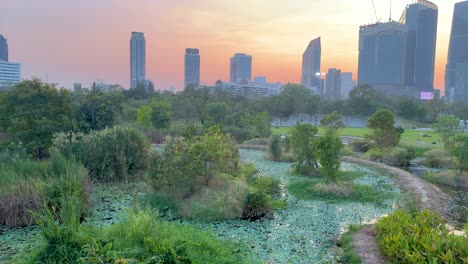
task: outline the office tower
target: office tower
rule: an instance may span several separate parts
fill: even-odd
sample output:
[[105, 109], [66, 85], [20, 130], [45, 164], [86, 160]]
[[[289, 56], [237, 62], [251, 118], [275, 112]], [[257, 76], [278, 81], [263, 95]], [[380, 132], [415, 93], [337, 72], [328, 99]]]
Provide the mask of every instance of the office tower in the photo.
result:
[[403, 24], [392, 21], [385, 23], [377, 23], [360, 27], [359, 36], [359, 51], [358, 74], [358, 84], [362, 84], [377, 85], [381, 84], [386, 85], [404, 85], [405, 81], [405, 62], [407, 45], [408, 27]]
[[336, 100], [341, 99], [341, 69], [331, 68], [326, 75], [325, 80], [325, 93], [326, 97], [330, 100]]
[[433, 92], [434, 74], [436, 47], [438, 12], [438, 8], [434, 3], [424, 0], [419, 0], [415, 3], [407, 6], [400, 19], [400, 23], [405, 23], [408, 27], [408, 35], [405, 70], [405, 84], [408, 86], [414, 86], [421, 92]]
[[20, 82], [22, 77], [22, 69], [21, 64], [17, 63], [2, 61], [0, 61], [0, 88], [6, 88], [10, 87], [18, 82]]
[[7, 40], [4, 36], [0, 34], [0, 61], [3, 61], [8, 62], [8, 47]]
[[308, 46], [303, 54], [302, 67], [302, 73], [301, 84], [308, 88], [314, 87], [316, 88], [320, 88], [320, 76], [317, 74], [320, 74], [321, 62], [321, 38], [319, 37], [310, 42]]
[[185, 52], [185, 72], [184, 85], [184, 89], [188, 87], [189, 85], [193, 85], [197, 88], [199, 87], [200, 83], [200, 58], [199, 51], [200, 50], [196, 49], [187, 48]]
[[355, 83], [353, 79], [352, 78], [352, 72], [342, 72], [341, 75], [341, 99], [345, 100], [349, 98], [349, 94], [354, 87], [355, 87]]
[[82, 84], [80, 83], [74, 83], [73, 86], [74, 91], [81, 91], [82, 89]]
[[132, 32], [130, 43], [130, 59], [131, 77], [130, 82], [131, 88], [136, 88], [139, 83], [146, 81], [146, 49], [145, 38], [144, 33], [138, 32]]
[[252, 63], [252, 56], [240, 53], [236, 53], [230, 60], [230, 81], [234, 83], [240, 82], [243, 80], [251, 81]]
[[468, 102], [468, 1], [464, 1], [455, 4], [453, 16], [451, 32], [448, 55], [448, 61], [446, 66], [445, 81], [445, 93], [451, 102]]

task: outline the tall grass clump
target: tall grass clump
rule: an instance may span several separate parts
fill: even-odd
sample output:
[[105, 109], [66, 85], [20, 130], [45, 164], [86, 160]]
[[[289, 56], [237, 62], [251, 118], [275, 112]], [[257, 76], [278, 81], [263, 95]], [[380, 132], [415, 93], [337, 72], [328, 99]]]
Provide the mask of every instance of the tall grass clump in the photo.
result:
[[[173, 223], [169, 223], [158, 220], [155, 213], [147, 210], [134, 209], [127, 212], [125, 219], [118, 224], [100, 229], [89, 225], [79, 225], [77, 218], [70, 217], [67, 222], [59, 223], [49, 216], [43, 219], [41, 223], [41, 231], [43, 235], [43, 241], [30, 255], [26, 257], [24, 263], [157, 263], [255, 263], [249, 251], [245, 246], [218, 239], [212, 234], [192, 227]], [[76, 202], [70, 201], [67, 205], [70, 210], [76, 209]]]
[[401, 210], [397, 210], [389, 216], [382, 219], [376, 224], [376, 229], [378, 234], [377, 241], [382, 253], [387, 256], [391, 263], [465, 263], [468, 259], [468, 240], [466, 236], [457, 236], [453, 234], [447, 229], [443, 220], [436, 214], [428, 210], [415, 213], [409, 213]]
[[133, 128], [121, 126], [115, 127], [93, 132], [87, 135], [79, 134], [71, 135], [61, 134], [56, 137], [55, 142], [55, 146], [68, 158], [74, 157], [84, 165], [89, 170], [90, 176], [93, 180], [106, 182], [129, 180], [130, 176], [134, 176], [147, 168], [148, 156], [150, 145], [146, 137], [140, 132]]
[[52, 209], [56, 212], [60, 211], [62, 198], [71, 197], [76, 197], [80, 202], [81, 209], [79, 217], [84, 217], [88, 212], [88, 195], [90, 186], [89, 183], [87, 170], [79, 163], [73, 160], [66, 160], [63, 156], [53, 151], [50, 160], [46, 161], [38, 161], [27, 159], [20, 159], [6, 163], [0, 163], [0, 208], [0, 225], [4, 225], [8, 227], [15, 227], [28, 226], [35, 223], [34, 214], [41, 214], [45, 210]]

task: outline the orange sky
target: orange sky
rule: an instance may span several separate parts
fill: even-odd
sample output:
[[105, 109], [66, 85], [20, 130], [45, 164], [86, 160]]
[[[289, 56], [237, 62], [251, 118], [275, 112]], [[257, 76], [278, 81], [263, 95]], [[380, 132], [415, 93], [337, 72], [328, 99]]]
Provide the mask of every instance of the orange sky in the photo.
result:
[[[0, 0], [2, 11], [0, 18], [0, 31], [8, 40], [10, 51], [10, 60], [23, 63], [24, 77], [36, 76], [69, 88], [76, 82], [82, 82], [85, 87], [97, 80], [129, 86], [129, 39], [132, 30], [145, 32], [147, 44], [147, 78], [154, 81], [158, 89], [167, 89], [172, 83], [178, 89], [182, 89], [184, 51], [186, 47], [200, 48], [201, 57], [201, 79], [203, 83], [212, 84], [218, 79], [227, 80], [229, 76], [229, 59], [236, 51], [253, 55], [253, 75], [266, 75], [269, 81], [300, 82], [302, 53], [310, 40], [318, 36], [322, 36], [322, 72], [332, 67], [340, 68], [344, 71], [352, 71], [356, 79], [357, 66], [358, 26], [376, 21], [371, 0], [235, 0], [98, 0], [67, 1], [63, 0]], [[434, 0], [439, 7], [439, 21], [435, 88], [443, 88], [444, 73], [453, 7], [455, 0]], [[375, 0], [377, 15], [383, 20], [389, 20], [389, 0]], [[397, 20], [409, 0], [393, 0], [393, 17]]]

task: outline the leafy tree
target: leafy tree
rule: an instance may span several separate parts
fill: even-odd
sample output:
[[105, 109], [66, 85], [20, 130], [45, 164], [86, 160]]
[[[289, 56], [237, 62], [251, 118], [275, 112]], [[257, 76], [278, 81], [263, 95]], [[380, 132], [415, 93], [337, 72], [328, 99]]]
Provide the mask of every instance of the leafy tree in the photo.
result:
[[146, 127], [150, 127], [152, 126], [151, 119], [152, 108], [148, 105], [147, 105], [140, 107], [137, 111], [137, 122]]
[[10, 90], [5, 92], [1, 98], [0, 107], [0, 128], [8, 134], [8, 141], [17, 143], [22, 142], [26, 148], [29, 154], [36, 158], [42, 159], [49, 155], [48, 149], [52, 145], [52, 141], [55, 133], [70, 129], [71, 102], [69, 94], [67, 90], [63, 89], [58, 90], [54, 85], [47, 84], [42, 82], [38, 79], [33, 79], [20, 82]]
[[398, 145], [400, 137], [399, 131], [394, 127], [395, 121], [394, 115], [391, 111], [384, 109], [380, 109], [371, 116], [368, 120], [367, 126], [372, 130], [370, 137], [379, 147], [382, 152], [384, 148], [390, 147], [394, 147]]
[[315, 136], [318, 132], [317, 128], [309, 124], [302, 124], [298, 123], [292, 128], [291, 133], [291, 146], [293, 150], [295, 161], [294, 168], [296, 173], [307, 175], [312, 173], [317, 167], [318, 169], [318, 164], [315, 156], [316, 152], [315, 145], [314, 146]]
[[422, 105], [422, 107], [425, 111], [427, 113], [427, 117], [429, 121], [433, 123], [436, 122], [441, 113], [447, 110], [448, 108], [447, 104], [445, 104], [442, 100], [438, 99], [434, 99], [432, 100], [424, 101]]
[[165, 101], [156, 100], [151, 103], [150, 108], [151, 106], [151, 122], [154, 127], [158, 129], [165, 129], [169, 128], [172, 121], [172, 115], [173, 117], [172, 109], [169, 103]]
[[413, 98], [403, 97], [397, 101], [396, 106], [397, 111], [399, 116], [412, 120], [416, 119], [419, 105], [418, 104]]
[[282, 151], [281, 140], [280, 135], [274, 134], [276, 135], [272, 135], [269, 145], [269, 149], [268, 147], [269, 153], [269, 158], [274, 161], [280, 161], [282, 156]]
[[454, 106], [454, 111], [456, 116], [460, 118], [460, 119], [464, 121], [464, 127], [467, 128], [468, 114], [468, 105], [463, 103], [456, 103]]
[[336, 176], [339, 170], [341, 162], [340, 159], [340, 155], [343, 145], [340, 137], [336, 135], [335, 130], [329, 129], [325, 135], [316, 141], [317, 156], [319, 160], [322, 167], [321, 169], [323, 173], [327, 178], [327, 182], [336, 182]]
[[212, 102], [214, 103], [209, 103], [207, 106], [207, 113], [209, 120], [217, 124], [225, 124], [226, 119], [229, 114], [230, 114], [231, 110], [228, 104], [224, 102]]
[[189, 116], [193, 114], [199, 119], [202, 125], [205, 125], [207, 117], [207, 106], [211, 97], [209, 88], [198, 88], [193, 85], [189, 85], [184, 91], [182, 95], [188, 99], [187, 103], [192, 107], [185, 109], [191, 112], [185, 114]]
[[377, 107], [376, 103], [378, 102], [379, 96], [378, 92], [371, 86], [366, 84], [362, 84], [364, 85], [359, 85], [352, 89], [350, 93], [350, 97], [349, 102], [351, 108], [354, 114], [366, 116], [371, 114], [376, 111]]
[[310, 90], [305, 87], [306, 86], [295, 84], [289, 83], [284, 86], [282, 92], [281, 90], [281, 95], [291, 98], [292, 104], [292, 110], [294, 114], [298, 115], [307, 111], [307, 105], [309, 101], [313, 96]]
[[154, 84], [150, 81], [139, 81], [136, 87], [134, 88], [129, 89], [126, 93], [127, 97], [139, 100], [147, 99], [151, 97], [154, 93], [155, 92], [154, 88]]
[[290, 116], [294, 113], [294, 105], [293, 98], [287, 95], [287, 94], [282, 93], [279, 95], [270, 97], [269, 112], [274, 116], [276, 116], [281, 118], [284, 117], [286, 118]]
[[468, 167], [468, 136], [460, 134], [460, 135], [455, 136], [453, 142], [452, 153], [457, 160], [459, 165], [460, 174], [464, 174], [463, 173], [466, 167]]
[[433, 128], [436, 133], [440, 136], [444, 144], [445, 151], [446, 150], [450, 150], [450, 142], [451, 138], [455, 136], [459, 131], [459, 123], [460, 123], [459, 119], [451, 115], [445, 115], [447, 116], [442, 116], [436, 119], [438, 120], [433, 124]]
[[77, 104], [74, 110], [76, 123], [78, 130], [87, 133], [93, 130], [101, 130], [107, 127], [112, 127], [116, 122], [118, 114], [121, 112], [121, 103], [123, 99], [119, 92], [104, 92], [101, 87], [97, 86], [95, 82], [89, 91], [85, 91], [77, 95]]
[[333, 112], [333, 113], [326, 115], [321, 119], [321, 125], [325, 127], [332, 132], [334, 132], [340, 128], [344, 127], [344, 123], [342, 122], [343, 116], [343, 115], [336, 111]]
[[307, 101], [306, 100], [305, 113], [308, 114], [309, 114], [309, 120], [312, 121], [312, 116], [315, 116], [316, 120], [317, 118], [316, 114], [317, 115], [319, 111], [320, 101], [320, 97], [316, 95], [312, 95], [314, 96], [309, 97]]

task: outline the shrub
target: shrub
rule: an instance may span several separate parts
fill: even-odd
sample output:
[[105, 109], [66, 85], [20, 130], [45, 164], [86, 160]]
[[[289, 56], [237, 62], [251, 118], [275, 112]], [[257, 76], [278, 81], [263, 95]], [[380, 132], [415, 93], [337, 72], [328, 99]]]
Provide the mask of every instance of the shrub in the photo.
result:
[[370, 149], [367, 153], [366, 151], [365, 157], [366, 157], [371, 160], [374, 161], [382, 162], [384, 157], [384, 153], [378, 149], [376, 148], [372, 148], [374, 149]]
[[353, 150], [351, 151], [365, 153], [368, 151], [372, 148], [372, 143], [370, 140], [366, 140], [356, 139], [349, 142], [349, 147]]
[[451, 158], [449, 154], [444, 151], [435, 149], [434, 150], [430, 150], [425, 152], [424, 155], [424, 159], [422, 162], [422, 164], [428, 167], [435, 168], [451, 168], [453, 167], [453, 163]]
[[270, 198], [266, 193], [259, 191], [253, 191], [248, 194], [245, 198], [245, 204], [243, 212], [243, 218], [247, 219], [254, 220], [261, 218], [265, 216], [269, 213], [273, 211]]
[[468, 241], [467, 237], [450, 234], [443, 221], [438, 215], [430, 211], [426, 210], [416, 214], [412, 214], [399, 210], [393, 213], [389, 216], [382, 219], [376, 224], [376, 229], [378, 233], [377, 240], [382, 253], [387, 256], [392, 263], [464, 263], [468, 257]]
[[348, 146], [347, 145], [343, 145], [343, 147], [342, 147], [340, 152], [341, 156], [353, 156], [354, 154], [353, 150]]
[[390, 151], [385, 152], [383, 155], [382, 162], [390, 166], [402, 167], [403, 168], [409, 167], [411, 160], [415, 158], [415, 153], [414, 151], [410, 149], [400, 148], [395, 148]]
[[270, 139], [268, 138], [252, 138], [254, 139], [247, 140], [242, 143], [244, 145], [268, 145], [270, 143]]
[[55, 145], [67, 158], [76, 157], [89, 171], [92, 179], [106, 182], [111, 181], [116, 181], [129, 180], [129, 176], [133, 176], [145, 169], [147, 166], [148, 153], [150, 146], [147, 140], [143, 134], [135, 129], [127, 127], [118, 126], [116, 127], [94, 132], [88, 135], [77, 134], [69, 137], [63, 134], [59, 135], [55, 140]]
[[272, 136], [270, 143], [268, 147], [269, 153], [269, 159], [275, 161], [279, 161], [281, 160], [282, 152], [281, 139], [279, 135], [276, 134]]
[[253, 179], [252, 186], [257, 190], [273, 196], [279, 196], [281, 193], [280, 180], [279, 180], [275, 178], [263, 176], [260, 176]]
[[464, 175], [461, 175], [455, 171], [451, 170], [444, 170], [446, 171], [436, 173], [434, 172], [428, 172], [423, 175], [422, 178], [432, 183], [449, 186], [456, 187], [468, 188], [468, 176]]
[[11, 227], [29, 226], [35, 223], [34, 214], [42, 214], [46, 208], [53, 209], [56, 214], [61, 210], [63, 198], [77, 199], [79, 201], [81, 210], [79, 214], [82, 219], [89, 213], [88, 196], [90, 186], [88, 180], [88, 174], [86, 169], [76, 161], [64, 159], [60, 154], [53, 152], [49, 161], [34, 161], [26, 159], [17, 160], [9, 163], [0, 164], [0, 208], [0, 225]]

